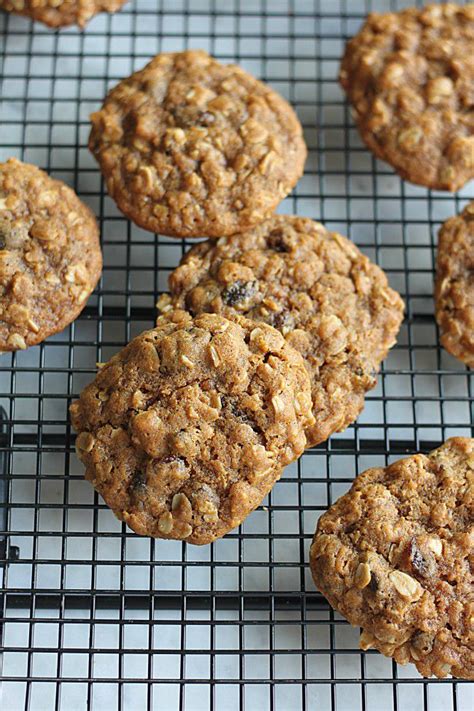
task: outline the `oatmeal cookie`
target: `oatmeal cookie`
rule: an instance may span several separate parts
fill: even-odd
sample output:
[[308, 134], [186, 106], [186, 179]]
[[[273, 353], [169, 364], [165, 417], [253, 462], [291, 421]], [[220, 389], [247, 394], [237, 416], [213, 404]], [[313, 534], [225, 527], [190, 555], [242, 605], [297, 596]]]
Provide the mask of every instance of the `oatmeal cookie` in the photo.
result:
[[451, 438], [438, 449], [427, 455], [417, 454], [382, 468], [370, 469], [357, 477], [349, 492], [341, 498], [320, 518], [310, 551], [311, 570], [317, 587], [334, 607], [353, 624], [363, 628], [360, 643], [362, 649], [375, 648], [402, 664], [412, 661], [423, 676], [474, 678], [474, 600], [472, 567], [474, 563], [474, 438]]
[[375, 375], [395, 339], [403, 317], [403, 303], [399, 295], [389, 287], [384, 272], [359, 251], [351, 241], [306, 218], [276, 215], [252, 231], [198, 244], [187, 253], [169, 280], [171, 296], [163, 295], [157, 307], [166, 310], [173, 306], [187, 309], [193, 314], [212, 312], [228, 316], [237, 311], [255, 320], [265, 322], [280, 330], [288, 342], [303, 355], [311, 379], [315, 422], [307, 432], [308, 446], [324, 441], [334, 432], [345, 428], [357, 417], [363, 407], [365, 392], [376, 385]]
[[470, 202], [460, 215], [451, 218], [445, 222], [439, 233], [435, 295], [436, 318], [441, 332], [441, 342], [448, 351], [469, 366], [474, 368], [474, 202]]
[[464, 6], [448, 3], [408, 9], [396, 13], [370, 14], [360, 32], [348, 43], [341, 67], [340, 81], [348, 96], [362, 139], [377, 157], [388, 162], [404, 179], [430, 188], [455, 191], [474, 176], [474, 3]]
[[9, 351], [27, 348], [62, 330], [76, 318], [83, 309], [101, 274], [102, 260], [97, 223], [91, 211], [80, 200], [73, 190], [60, 181], [53, 179], [35, 166], [12, 159], [0, 164], [0, 351]]
[[92, 17], [101, 12], [113, 13], [122, 7], [127, 0], [0, 0], [0, 9], [28, 17], [34, 20], [42, 22], [52, 28], [62, 27], [76, 24], [83, 28]]
[[86, 466], [86, 475], [111, 509], [137, 533], [155, 537], [181, 539], [197, 544], [209, 543], [240, 524], [260, 503], [280, 476], [282, 467], [299, 456], [305, 447], [304, 430], [312, 420], [309, 380], [301, 356], [288, 345], [278, 331], [240, 316], [231, 321], [212, 313], [193, 318], [182, 310], [161, 317], [156, 328], [141, 334], [105, 365], [71, 408], [72, 424], [79, 433], [75, 443], [78, 454]]
[[92, 126], [89, 147], [99, 163], [106, 180], [108, 191], [125, 214], [144, 229], [177, 237], [222, 236], [246, 229], [266, 219], [293, 187], [302, 174], [306, 155], [301, 126], [291, 106], [273, 90], [235, 65], [223, 65], [203, 51], [190, 50], [181, 53], [157, 55], [145, 68], [119, 83], [108, 95], [101, 110], [91, 115]]

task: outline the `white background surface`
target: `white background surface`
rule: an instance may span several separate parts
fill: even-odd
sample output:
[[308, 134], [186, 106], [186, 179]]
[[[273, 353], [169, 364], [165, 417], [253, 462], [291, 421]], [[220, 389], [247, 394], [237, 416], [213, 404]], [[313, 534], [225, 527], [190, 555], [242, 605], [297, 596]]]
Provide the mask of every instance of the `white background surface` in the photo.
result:
[[[73, 186], [101, 219], [105, 266], [102, 281], [85, 314], [74, 325], [41, 346], [0, 360], [0, 398], [11, 423], [7, 440], [15, 445], [9, 462], [7, 528], [20, 555], [4, 575], [5, 600], [3, 709], [14, 711], [147, 709], [201, 711], [245, 708], [249, 711], [335, 708], [339, 711], [410, 709], [466, 711], [473, 703], [472, 685], [432, 681], [424, 684], [413, 667], [397, 667], [379, 654], [358, 652], [358, 635], [317, 597], [307, 566], [308, 549], [319, 513], [347, 489], [357, 472], [438, 443], [452, 434], [472, 435], [472, 378], [462, 365], [440, 349], [433, 317], [432, 284], [437, 228], [442, 220], [458, 211], [474, 193], [472, 184], [456, 195], [434, 193], [401, 181], [388, 166], [375, 160], [360, 142], [336, 79], [345, 37], [356, 32], [368, 8], [386, 10], [391, 3], [278, 1], [260, 2], [133, 0], [116, 16], [97, 16], [83, 33], [70, 29], [56, 33], [21, 18], [0, 14], [0, 59], [3, 78], [0, 108], [0, 161], [14, 155], [37, 164]], [[225, 61], [235, 61], [269, 82], [293, 103], [304, 125], [309, 154], [304, 178], [279, 210], [317, 218], [351, 238], [385, 269], [407, 301], [407, 321], [357, 424], [289, 467], [267, 501], [234, 533], [206, 548], [142, 539], [127, 531], [95, 496], [71, 450], [65, 414], [70, 400], [93, 376], [96, 361], [104, 361], [133, 335], [152, 325], [157, 294], [166, 287], [167, 274], [189, 245], [151, 235], [128, 223], [104, 193], [98, 169], [87, 149], [88, 114], [99, 106], [108, 87], [142, 65], [156, 52], [177, 50], [201, 46]], [[151, 589], [158, 595], [133, 608], [121, 603], [125, 592], [148, 594]], [[58, 604], [42, 606], [40, 594], [49, 590]], [[68, 603], [83, 592], [76, 609]], [[196, 595], [204, 609], [193, 609]]]

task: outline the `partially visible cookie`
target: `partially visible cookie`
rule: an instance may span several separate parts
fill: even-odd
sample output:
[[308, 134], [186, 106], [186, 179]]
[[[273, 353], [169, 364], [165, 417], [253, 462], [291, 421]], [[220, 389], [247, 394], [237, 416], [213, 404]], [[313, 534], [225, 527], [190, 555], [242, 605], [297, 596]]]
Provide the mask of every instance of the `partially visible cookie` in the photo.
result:
[[28, 17], [34, 20], [42, 22], [50, 27], [56, 28], [76, 24], [83, 28], [92, 17], [101, 12], [114, 12], [122, 7], [127, 0], [0, 0], [0, 9]]
[[277, 215], [248, 232], [198, 244], [187, 253], [169, 278], [171, 297], [164, 295], [157, 306], [166, 310], [172, 306], [186, 309], [193, 313], [214, 312], [229, 316], [237, 312], [279, 328], [289, 343], [303, 355], [310, 377], [312, 388], [314, 423], [307, 432], [308, 446], [325, 440], [334, 432], [343, 429], [356, 419], [363, 407], [365, 393], [376, 384], [375, 376], [390, 347], [394, 344], [403, 316], [403, 303], [398, 293], [389, 287], [384, 272], [359, 251], [353, 243], [307, 218]]
[[341, 498], [320, 518], [310, 552], [310, 566], [317, 587], [334, 607], [352, 624], [363, 628], [360, 643], [362, 649], [375, 648], [402, 664], [412, 661], [423, 676], [474, 678], [474, 479], [474, 438], [453, 438], [427, 456], [419, 454], [400, 460], [385, 468], [370, 469], [358, 476], [349, 492]]
[[444, 223], [439, 233], [435, 295], [436, 318], [441, 332], [441, 342], [448, 351], [469, 366], [474, 368], [474, 202], [470, 202], [459, 216], [452, 217]]
[[101, 110], [91, 115], [92, 126], [89, 147], [99, 163], [110, 194], [128, 217], [145, 229], [176, 237], [221, 236], [249, 228], [267, 218], [290, 191], [302, 174], [306, 155], [301, 125], [291, 106], [272, 89], [235, 65], [223, 65], [203, 51], [191, 50], [180, 53], [157, 55], [145, 68], [120, 82], [108, 95]]
[[86, 466], [86, 475], [111, 509], [137, 533], [156, 537], [181, 539], [198, 544], [211, 542], [241, 523], [250, 512], [258, 506], [280, 476], [282, 467], [299, 456], [305, 447], [304, 429], [312, 422], [309, 380], [301, 356], [289, 346], [279, 332], [268, 326], [237, 316], [232, 322], [218, 315], [207, 314], [194, 318], [181, 310], [160, 319], [156, 328], [141, 334], [105, 365], [71, 408], [72, 424], [78, 432], [75, 449]]
[[376, 156], [390, 163], [404, 179], [430, 188], [455, 191], [474, 176], [474, 3], [464, 6], [448, 3], [406, 9], [397, 13], [370, 14], [361, 30], [347, 45], [340, 72], [340, 80], [353, 107], [354, 117], [363, 140]]
[[39, 343], [49, 336], [63, 329], [77, 317], [84, 307], [101, 274], [102, 260], [97, 223], [92, 213], [73, 191], [61, 181], [53, 179], [35, 166], [12, 159], [0, 164], [0, 351], [18, 350]]

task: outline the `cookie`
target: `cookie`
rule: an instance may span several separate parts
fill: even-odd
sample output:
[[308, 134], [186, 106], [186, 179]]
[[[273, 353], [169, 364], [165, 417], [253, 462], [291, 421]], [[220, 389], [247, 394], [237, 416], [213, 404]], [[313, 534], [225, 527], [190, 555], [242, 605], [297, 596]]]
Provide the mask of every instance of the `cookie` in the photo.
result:
[[61, 181], [53, 179], [35, 166], [11, 159], [0, 165], [0, 351], [9, 351], [27, 348], [62, 330], [75, 319], [83, 309], [101, 274], [102, 260], [97, 223], [92, 213], [73, 191]]
[[165, 310], [173, 306], [187, 309], [193, 314], [212, 312], [229, 316], [236, 312], [279, 329], [289, 343], [303, 355], [310, 376], [315, 422], [307, 432], [308, 446], [325, 440], [334, 432], [345, 428], [356, 419], [364, 404], [364, 394], [376, 384], [375, 375], [393, 343], [403, 318], [403, 303], [399, 295], [389, 288], [385, 274], [345, 238], [306, 218], [276, 215], [252, 231], [198, 244], [187, 253], [169, 279], [171, 297], [164, 295], [157, 306]]
[[444, 223], [439, 233], [435, 295], [435, 305], [436, 319], [440, 328], [442, 344], [449, 352], [472, 368], [474, 364], [474, 202], [470, 202], [459, 216], [452, 217]]
[[310, 566], [316, 585], [332, 605], [352, 624], [363, 628], [360, 643], [362, 649], [375, 648], [402, 664], [412, 661], [423, 676], [474, 678], [474, 647], [473, 624], [474, 604], [472, 567], [474, 563], [474, 438], [451, 438], [429, 455], [418, 454], [398, 461], [387, 467], [370, 469], [357, 477], [349, 492], [341, 498], [320, 518], [310, 551]]
[[353, 107], [353, 114], [363, 140], [378, 158], [387, 161], [405, 180], [434, 189], [456, 191], [474, 176], [474, 64], [473, 59], [474, 33], [474, 3], [464, 6], [448, 3], [408, 9], [396, 13], [370, 14], [361, 30], [347, 45], [340, 72], [340, 81]]
[[101, 12], [113, 13], [123, 6], [127, 0], [0, 0], [0, 9], [31, 18], [31, 19], [42, 22], [52, 28], [62, 27], [76, 24], [83, 28], [92, 17]]
[[182, 310], [160, 318], [156, 328], [138, 336], [100, 370], [94, 382], [87, 387], [71, 408], [72, 424], [79, 433], [75, 443], [78, 454], [86, 466], [86, 475], [111, 509], [137, 533], [155, 537], [181, 539], [197, 544], [209, 543], [240, 524], [260, 503], [280, 476], [282, 467], [299, 456], [305, 447], [304, 429], [312, 420], [309, 380], [301, 356], [288, 345], [278, 331], [240, 316], [231, 321], [218, 315], [208, 314], [193, 318]]
[[92, 128], [88, 146], [99, 162], [109, 192], [125, 215], [145, 229], [175, 237], [222, 236], [246, 229], [266, 219], [302, 176], [306, 153], [301, 126], [291, 106], [272, 89], [235, 65], [223, 65], [203, 51], [190, 50], [181, 53], [157, 55], [145, 68], [119, 83], [108, 95], [101, 110], [91, 115]]

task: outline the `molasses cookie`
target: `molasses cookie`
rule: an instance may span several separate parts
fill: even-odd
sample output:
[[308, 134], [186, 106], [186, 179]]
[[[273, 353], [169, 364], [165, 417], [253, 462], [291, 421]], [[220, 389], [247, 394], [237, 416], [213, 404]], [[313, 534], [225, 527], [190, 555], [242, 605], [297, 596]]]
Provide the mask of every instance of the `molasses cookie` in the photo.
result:
[[396, 13], [370, 14], [360, 32], [348, 43], [341, 67], [340, 81], [348, 96], [362, 139], [377, 157], [390, 163], [404, 179], [430, 188], [455, 191], [474, 176], [474, 66], [473, 57], [474, 35], [474, 3], [464, 6], [448, 3], [408, 9]]
[[62, 27], [76, 24], [83, 28], [92, 17], [101, 12], [107, 12], [112, 13], [121, 8], [127, 0], [0, 0], [0, 9], [28, 17], [34, 20], [42, 22], [52, 28]]
[[60, 181], [53, 179], [35, 166], [11, 159], [0, 165], [0, 351], [24, 349], [40, 342], [52, 334], [60, 331], [77, 318], [95, 287], [101, 274], [102, 260], [97, 223], [91, 211], [80, 200], [73, 190]]
[[164, 295], [157, 305], [163, 310], [175, 307], [186, 309], [193, 314], [212, 312], [228, 316], [236, 312], [279, 329], [289, 343], [303, 355], [311, 379], [314, 422], [307, 432], [308, 446], [324, 441], [334, 432], [344, 429], [355, 420], [363, 407], [365, 393], [375, 385], [380, 364], [395, 341], [403, 316], [403, 303], [399, 295], [389, 287], [384, 272], [359, 251], [351, 241], [306, 218], [276, 215], [269, 220], [248, 232], [198, 244], [187, 253], [169, 279], [171, 297]]
[[444, 223], [439, 233], [435, 295], [436, 317], [441, 333], [441, 342], [448, 351], [469, 366], [474, 368], [474, 202], [470, 202], [459, 216], [452, 217]]
[[223, 65], [203, 51], [191, 50], [180, 53], [157, 55], [145, 68], [119, 83], [108, 95], [101, 110], [91, 115], [92, 126], [89, 147], [99, 163], [110, 194], [127, 217], [145, 229], [177, 237], [222, 236], [246, 229], [266, 219], [293, 187], [302, 174], [306, 153], [301, 126], [291, 106], [272, 89], [235, 65]]
[[301, 454], [305, 446], [304, 430], [312, 421], [309, 378], [300, 355], [289, 346], [279, 332], [269, 326], [238, 316], [231, 321], [219, 315], [207, 314], [193, 318], [183, 311], [177, 311], [159, 319], [157, 327], [138, 336], [100, 370], [94, 382], [87, 387], [71, 408], [72, 423], [78, 434], [76, 445], [78, 455], [86, 466], [86, 475], [111, 509], [137, 533], [155, 537], [181, 539], [197, 544], [209, 543], [240, 524], [260, 503], [280, 476], [282, 468]]
[[402, 664], [412, 661], [423, 676], [474, 678], [474, 648], [473, 625], [474, 604], [472, 567], [474, 563], [474, 438], [453, 438], [427, 456], [418, 454], [396, 462], [387, 467], [370, 469], [358, 476], [349, 492], [341, 498], [320, 518], [310, 552], [310, 566], [316, 585], [332, 606], [348, 619], [350, 623], [363, 628], [360, 644], [363, 649], [375, 648]]

